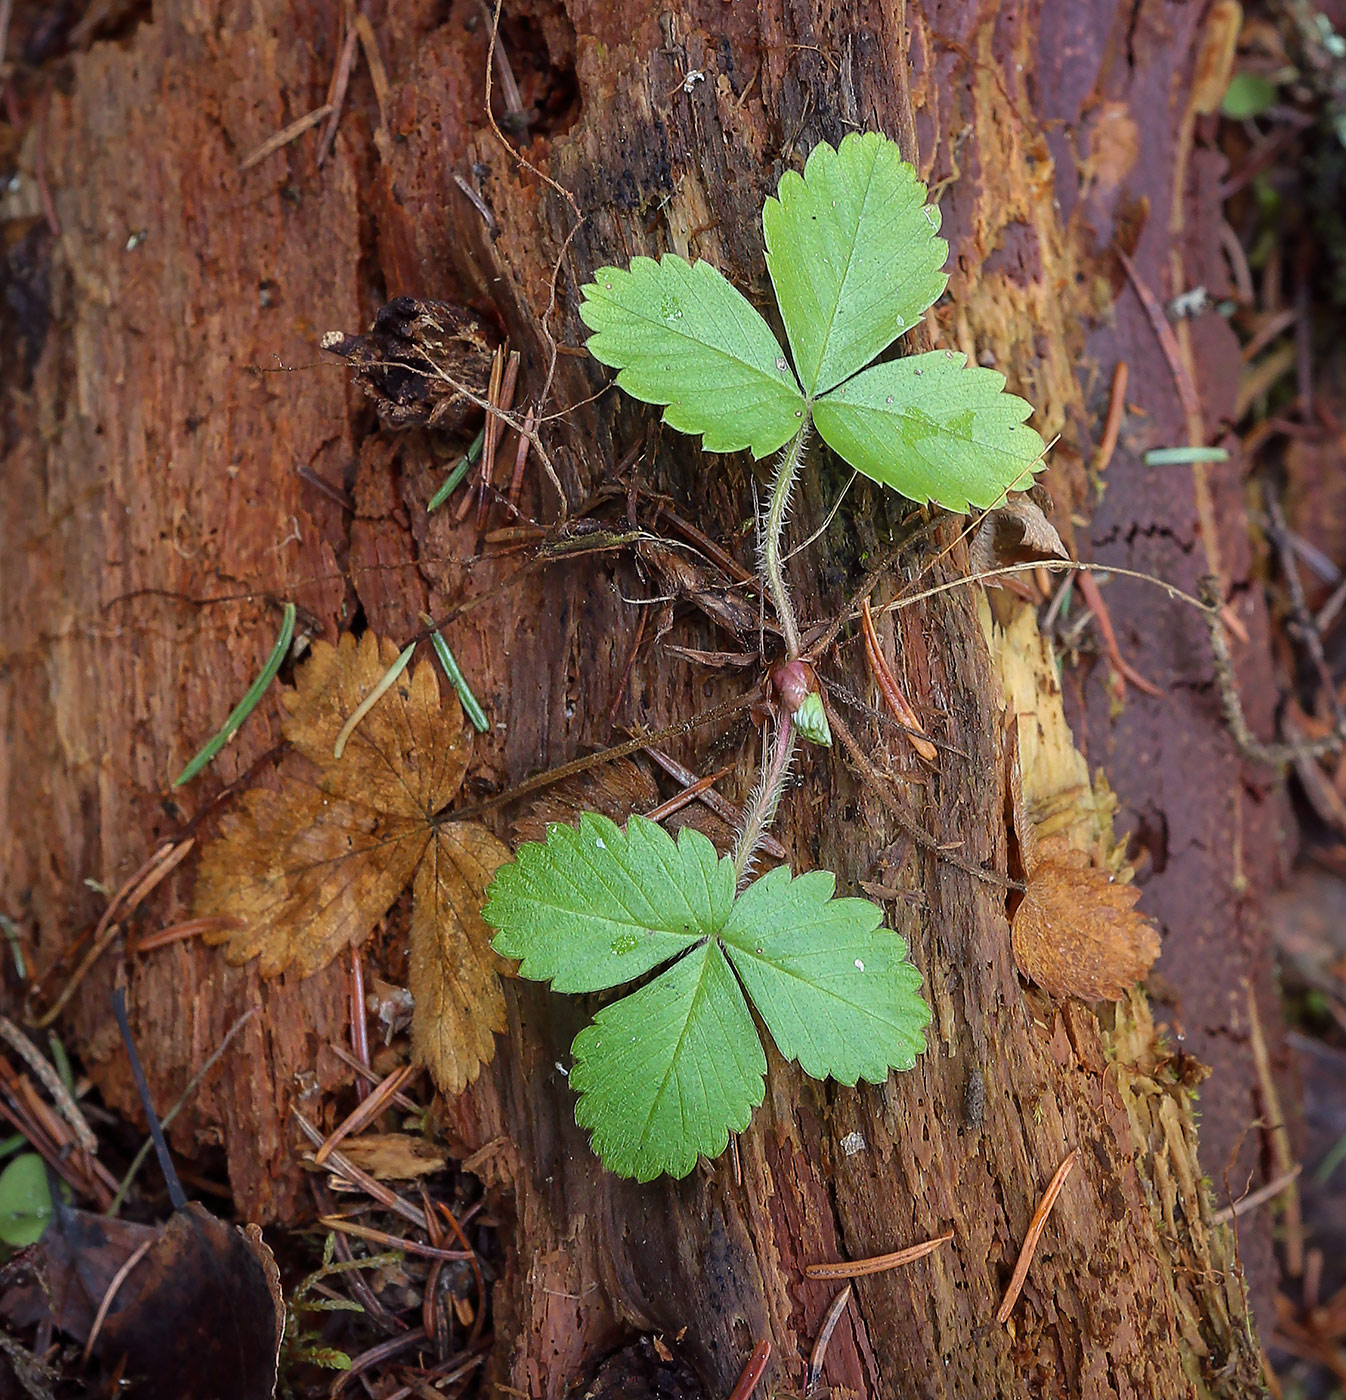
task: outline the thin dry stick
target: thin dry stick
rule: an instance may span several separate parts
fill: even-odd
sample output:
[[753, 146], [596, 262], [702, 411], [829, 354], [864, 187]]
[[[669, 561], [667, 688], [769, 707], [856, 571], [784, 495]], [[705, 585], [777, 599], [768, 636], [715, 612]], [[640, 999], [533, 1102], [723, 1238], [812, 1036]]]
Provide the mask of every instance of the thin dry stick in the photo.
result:
[[[350, 949], [349, 1002], [350, 1030], [353, 1051], [356, 1059], [366, 1067], [370, 1065], [370, 1056], [362, 956], [358, 947], [352, 945]], [[358, 1078], [356, 1084], [357, 1099], [362, 1102], [368, 1097], [369, 1090], [364, 1078]]]
[[1249, 1193], [1227, 1206], [1213, 1213], [1212, 1218], [1216, 1223], [1229, 1223], [1279, 1195], [1299, 1177], [1303, 1164], [1295, 1163], [1291, 1170], [1275, 1177], [1256, 1190]]
[[98, 1142], [83, 1115], [54, 1067], [25, 1034], [6, 1016], [0, 1014], [0, 1034], [26, 1062], [51, 1095], [81, 1147], [93, 1156], [97, 1154]]
[[509, 504], [517, 514], [522, 490], [531, 434], [536, 430], [536, 411], [531, 407], [525, 415], [524, 430], [520, 433], [512, 476], [508, 490]]
[[314, 1154], [313, 1161], [318, 1165], [323, 1165], [340, 1142], [357, 1132], [382, 1111], [392, 1096], [400, 1090], [415, 1071], [415, 1066], [405, 1065], [387, 1076], [368, 1097], [351, 1112], [332, 1132]]
[[936, 748], [924, 735], [924, 730], [891, 671], [882, 652], [874, 626], [868, 597], [861, 599], [861, 618], [866, 656], [873, 677], [882, 697], [895, 718], [903, 725], [905, 735], [914, 750], [928, 762], [934, 762], [938, 756]]
[[470, 1256], [470, 1251], [442, 1249], [347, 1220], [339, 1216], [324, 1215], [319, 1217], [319, 1221], [324, 1227], [375, 1243], [381, 1244], [431, 1259], [455, 1262], [463, 1262]]
[[1051, 1211], [1076, 1160], [1077, 1151], [1072, 1149], [1055, 1173], [1034, 1213], [1008, 1287], [996, 1315], [996, 1323], [1003, 1326], [1008, 1320], [1026, 1279], [1031, 1262]]
[[[512, 411], [517, 385], [520, 361], [520, 351], [511, 350], [500, 383], [496, 404], [498, 412], [489, 417], [486, 424], [486, 433], [480, 467], [480, 488], [477, 501], [477, 520], [479, 528], [483, 523], [488, 503], [488, 493], [494, 487], [496, 454], [503, 434], [503, 417]], [[526, 442], [529, 429], [525, 418], [525, 425], [519, 429], [520, 437]]]
[[1252, 982], [1244, 979], [1250, 1026], [1250, 1042], [1257, 1071], [1264, 1112], [1268, 1122], [1271, 1162], [1278, 1176], [1290, 1178], [1284, 1189], [1284, 1212], [1286, 1271], [1293, 1279], [1302, 1276], [1304, 1264], [1304, 1237], [1299, 1195], [1294, 1177], [1295, 1163], [1288, 1130], [1273, 1076]]
[[125, 1280], [156, 1241], [157, 1236], [151, 1236], [143, 1241], [124, 1262], [113, 1277], [99, 1304], [83, 1353], [83, 1363], [87, 1365], [111, 1305]]
[[332, 103], [326, 103], [294, 121], [269, 138], [241, 161], [238, 168], [242, 172], [252, 169], [319, 123], [332, 112]]
[[[650, 736], [644, 741], [643, 750], [665, 773], [684, 784], [695, 785], [699, 777], [652, 742], [657, 736]], [[696, 794], [703, 804], [733, 827], [739, 826], [743, 819], [743, 810], [710, 787]], [[760, 843], [760, 848], [777, 860], [786, 860], [787, 853], [779, 841], [767, 834]]]
[[771, 1356], [772, 1346], [769, 1339], [764, 1339], [758, 1342], [729, 1396], [729, 1400], [748, 1400], [759, 1383]]
[[1105, 653], [1112, 669], [1128, 683], [1144, 693], [1157, 698], [1162, 696], [1161, 690], [1136, 670], [1122, 655], [1111, 619], [1097, 582], [1089, 572], [1079, 572], [1077, 581], [1082, 596], [1094, 615], [1103, 643]]
[[324, 163], [334, 142], [353, 67], [358, 38], [358, 30], [350, 20], [354, 10], [354, 6], [347, 6], [347, 29], [335, 71], [329, 96], [330, 113], [320, 139], [316, 156], [316, 163], [320, 168]]
[[821, 1327], [810, 1357], [806, 1373], [803, 1395], [807, 1400], [821, 1376], [827, 1350], [832, 1336], [851, 1297], [853, 1288], [848, 1282], [839, 1292], [830, 1307]]
[[501, 417], [505, 411], [500, 404], [505, 358], [505, 347], [502, 343], [493, 353], [488, 382], [486, 406], [487, 414], [484, 430], [483, 449], [472, 488], [465, 492], [455, 512], [455, 520], [460, 522], [465, 519], [475, 497], [485, 500], [485, 485], [491, 478], [487, 471], [493, 464], [496, 438], [500, 429]]
[[868, 1276], [897, 1268], [920, 1259], [932, 1253], [953, 1238], [953, 1230], [900, 1251], [856, 1261], [814, 1264], [805, 1267], [804, 1273], [807, 1278], [818, 1280], [850, 1279]]
[[233, 916], [212, 916], [202, 916], [169, 926], [141, 937], [132, 946], [132, 950], [137, 956], [181, 941], [185, 941], [205, 932], [241, 928], [244, 922]]
[[1119, 361], [1114, 368], [1110, 389], [1109, 401], [1103, 431], [1092, 467], [1097, 474], [1105, 471], [1115, 451], [1125, 410], [1125, 394], [1129, 373], [1126, 361]]
[[661, 822], [671, 815], [689, 805], [715, 784], [734, 770], [734, 765], [729, 765], [698, 779], [678, 793], [644, 814], [646, 821]]
[[1215, 576], [1204, 576], [1200, 582], [1203, 615], [1208, 631], [1217, 684], [1227, 725], [1238, 747], [1245, 757], [1272, 767], [1279, 767], [1292, 762], [1319, 758], [1342, 749], [1343, 735], [1336, 731], [1317, 739], [1267, 743], [1253, 735], [1247, 721], [1238, 689], [1236, 673], [1222, 624], [1220, 586]]
[[[372, 1068], [362, 1063], [348, 1050], [337, 1042], [329, 1040], [326, 1046], [346, 1065], [353, 1070], [368, 1084], [375, 1085], [381, 1082], [380, 1077]], [[396, 1093], [391, 1101], [409, 1113], [418, 1114], [424, 1111], [422, 1107], [402, 1093]]]
[[195, 845], [194, 838], [189, 838], [174, 845], [162, 845], [124, 884], [104, 911], [94, 932], [93, 944], [50, 1009], [34, 1021], [36, 1029], [45, 1029], [53, 1023], [68, 1003], [76, 990], [118, 932], [114, 917], [123, 907], [129, 911], [148, 895], [166, 875], [182, 861]]
[[496, 0], [492, 21], [486, 64], [484, 105], [487, 118], [493, 133], [515, 161], [562, 196], [567, 201], [578, 220], [583, 218], [575, 197], [571, 192], [529, 161], [506, 140], [497, 123], [491, 108], [494, 62], [503, 0]]
[[[428, 1234], [428, 1230], [423, 1212], [358, 1167], [336, 1149], [329, 1154], [328, 1169], [362, 1190], [380, 1204], [407, 1219]], [[291, 1111], [302, 1132], [316, 1148], [322, 1145], [323, 1136], [297, 1108], [292, 1107]]]
[[359, 38], [374, 89], [380, 116], [380, 126], [387, 128], [387, 110], [390, 85], [371, 22], [363, 10], [357, 9], [354, 19], [354, 26]]
[[582, 757], [536, 775], [478, 804], [446, 814], [440, 819], [457, 821], [475, 817], [589, 769], [640, 751], [649, 745], [687, 734], [697, 729], [732, 717], [749, 708], [756, 701], [755, 691], [728, 700], [702, 713], [652, 734], [645, 735]]

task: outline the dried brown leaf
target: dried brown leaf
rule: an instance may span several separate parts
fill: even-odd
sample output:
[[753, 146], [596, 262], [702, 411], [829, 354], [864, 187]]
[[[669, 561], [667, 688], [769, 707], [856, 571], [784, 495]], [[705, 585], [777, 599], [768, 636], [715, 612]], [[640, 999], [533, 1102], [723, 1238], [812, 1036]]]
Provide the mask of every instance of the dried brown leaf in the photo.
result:
[[366, 1134], [346, 1140], [341, 1146], [341, 1152], [356, 1166], [379, 1180], [412, 1180], [444, 1169], [448, 1158], [424, 1138], [409, 1134], [391, 1133], [387, 1134]]
[[[1035, 500], [1025, 494], [1010, 498], [1003, 506], [987, 511], [978, 524], [969, 548], [970, 571], [975, 576], [997, 569], [1019, 564], [1065, 560], [1070, 557], [1058, 533]], [[1015, 574], [985, 580], [988, 585], [1006, 588], [1035, 597]]]
[[493, 1055], [493, 1033], [506, 1030], [505, 1007], [500, 978], [507, 965], [490, 949], [492, 931], [481, 916], [486, 887], [500, 864], [509, 859], [509, 852], [488, 830], [474, 823], [447, 823], [438, 830], [417, 870], [410, 940], [410, 989], [416, 1001], [411, 1030], [414, 1062], [427, 1066], [439, 1087], [451, 1095], [460, 1091]]
[[471, 731], [464, 728], [461, 707], [454, 696], [444, 708], [433, 666], [421, 663], [412, 676], [405, 672], [351, 733], [340, 760], [333, 759], [334, 744], [350, 716], [378, 684], [399, 655], [394, 642], [367, 633], [359, 641], [344, 633], [337, 647], [315, 642], [310, 660], [296, 675], [296, 690], [284, 697], [290, 716], [282, 726], [287, 739], [320, 769], [320, 785], [328, 792], [355, 799], [384, 813], [428, 818], [446, 806], [463, 782], [471, 749]]
[[1038, 842], [1034, 863], [1028, 872], [1027, 891], [1011, 923], [1013, 951], [1018, 968], [1035, 983], [1055, 996], [1075, 996], [1088, 1000], [1121, 998], [1129, 987], [1146, 975], [1161, 949], [1156, 931], [1134, 907], [1140, 892], [1132, 885], [1119, 882], [1059, 835]]
[[202, 854], [194, 896], [197, 913], [230, 916], [238, 924], [206, 935], [237, 964], [258, 956], [263, 976], [291, 970], [305, 976], [326, 966], [344, 947], [361, 942], [414, 878], [415, 898], [411, 937], [413, 1048], [444, 1092], [459, 1092], [494, 1054], [493, 1034], [505, 1026], [499, 976], [506, 966], [489, 948], [491, 932], [480, 916], [486, 883], [508, 853], [484, 827], [465, 823], [435, 824], [432, 819], [453, 798], [466, 772], [472, 740], [455, 697], [442, 704], [435, 672], [429, 663], [399, 677], [350, 734], [340, 761], [332, 756], [338, 734], [398, 656], [395, 644], [367, 633], [360, 641], [346, 634], [335, 648], [319, 641], [284, 702], [290, 713], [283, 729], [300, 755], [275, 791], [251, 791]]

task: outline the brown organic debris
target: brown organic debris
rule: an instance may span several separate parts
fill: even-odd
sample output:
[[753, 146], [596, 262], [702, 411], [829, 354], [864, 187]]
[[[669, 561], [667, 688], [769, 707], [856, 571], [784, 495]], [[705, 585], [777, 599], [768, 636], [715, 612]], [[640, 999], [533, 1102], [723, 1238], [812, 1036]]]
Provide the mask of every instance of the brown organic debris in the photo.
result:
[[457, 432], [478, 415], [487, 391], [494, 342], [474, 316], [459, 306], [402, 296], [380, 308], [366, 337], [329, 330], [321, 339], [321, 348], [349, 360], [354, 370], [353, 380], [373, 399], [380, 418], [395, 428], [422, 426]]
[[285, 735], [302, 757], [276, 790], [252, 790], [203, 853], [194, 896], [197, 914], [229, 916], [238, 926], [208, 930], [206, 941], [225, 945], [231, 962], [258, 957], [265, 977], [291, 970], [305, 976], [325, 966], [346, 947], [361, 942], [407, 886], [414, 882], [410, 969], [413, 1055], [445, 1093], [459, 1093], [494, 1053], [493, 1034], [506, 1028], [500, 976], [506, 966], [490, 949], [490, 930], [480, 916], [486, 885], [509, 852], [483, 826], [434, 820], [458, 791], [466, 772], [472, 740], [455, 697], [442, 704], [435, 672], [427, 663], [400, 677], [353, 731], [339, 761], [333, 758], [333, 745], [347, 719], [379, 683], [399, 654], [394, 643], [368, 633], [360, 640], [344, 634], [336, 648], [319, 641], [286, 700]]
[[446, 1156], [423, 1137], [401, 1133], [367, 1134], [344, 1142], [342, 1152], [346, 1159], [378, 1181], [414, 1180], [443, 1170], [448, 1162]]
[[[975, 577], [1013, 565], [1068, 561], [1069, 555], [1056, 529], [1047, 518], [1039, 504], [1028, 493], [1011, 497], [1003, 506], [987, 511], [978, 524], [969, 547], [970, 570]], [[1006, 588], [1034, 602], [1038, 599], [1028, 584], [1014, 575], [1003, 575], [986, 581], [988, 585]]]
[[1120, 999], [1133, 984], [1144, 977], [1160, 952], [1159, 937], [1148, 921], [1134, 907], [1141, 892], [1095, 865], [1088, 854], [1072, 847], [1064, 837], [1052, 836], [1037, 844], [1035, 864], [1027, 870], [1027, 890], [1012, 921], [1012, 944], [1016, 964], [1026, 977], [1054, 996], [1076, 996], [1087, 1000]]

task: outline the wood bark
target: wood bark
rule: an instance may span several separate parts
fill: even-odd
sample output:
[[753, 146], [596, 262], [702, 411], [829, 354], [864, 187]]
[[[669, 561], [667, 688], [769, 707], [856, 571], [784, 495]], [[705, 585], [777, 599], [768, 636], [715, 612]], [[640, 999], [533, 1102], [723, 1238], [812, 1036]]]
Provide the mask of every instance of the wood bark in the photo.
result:
[[[523, 361], [521, 401], [542, 389], [552, 336], [578, 345], [577, 288], [597, 266], [667, 249], [710, 259], [768, 308], [759, 219], [762, 198], [816, 141], [871, 127], [897, 137], [940, 199], [954, 280], [922, 335], [1002, 369], [1058, 442], [1047, 481], [1081, 554], [1152, 570], [1189, 589], [1214, 562], [1252, 639], [1238, 658], [1256, 668], [1266, 633], [1249, 570], [1236, 466], [1161, 478], [1138, 460], [1143, 448], [1187, 441], [1174, 378], [1115, 247], [1162, 300], [1200, 281], [1220, 291], [1218, 168], [1197, 111], [1226, 6], [1045, 0], [1041, 5], [510, 0], [501, 37], [531, 121], [522, 163], [485, 122], [488, 19], [476, 5], [393, 0], [368, 8], [388, 90], [357, 63], [330, 160], [317, 166], [313, 131], [246, 171], [241, 159], [325, 98], [338, 54], [340, 5], [195, 0], [79, 56], [46, 111], [42, 164], [60, 234], [32, 212], [32, 356], [6, 360], [5, 749], [0, 765], [4, 898], [43, 970], [67, 953], [101, 908], [89, 878], [113, 887], [279, 737], [274, 696], [189, 798], [166, 784], [254, 675], [275, 631], [274, 598], [296, 600], [329, 636], [359, 621], [397, 639], [465, 598], [492, 595], [453, 624], [449, 639], [497, 726], [477, 749], [482, 792], [608, 742], [609, 724], [657, 727], [702, 711], [745, 684], [645, 647], [622, 687], [647, 582], [629, 560], [593, 555], [502, 586], [520, 561], [479, 552], [475, 524], [424, 513], [445, 463], [427, 436], [381, 432], [342, 368], [314, 363], [323, 330], [363, 330], [377, 304], [403, 293], [491, 305]], [[1142, 584], [1107, 588], [1123, 646], [1165, 694], [1109, 706], [1103, 665], [1065, 674], [1081, 749], [1107, 772], [1149, 855], [1145, 901], [1166, 935], [1161, 972], [1189, 1048], [1218, 1066], [1200, 1167], [1190, 1097], [1169, 1081], [1146, 1003], [1053, 1005], [1015, 978], [1003, 891], [918, 848], [837, 753], [809, 756], [779, 824], [795, 865], [913, 887], [891, 916], [911, 941], [935, 1013], [930, 1050], [913, 1073], [854, 1091], [813, 1083], [773, 1058], [765, 1104], [739, 1142], [741, 1184], [726, 1159], [682, 1182], [632, 1186], [596, 1169], [559, 1068], [586, 1008], [533, 987], [513, 988], [510, 1031], [483, 1080], [443, 1111], [442, 1127], [512, 1215], [505, 1273], [495, 1289], [496, 1379], [530, 1396], [558, 1397], [637, 1330], [677, 1337], [710, 1394], [726, 1394], [756, 1340], [773, 1341], [769, 1391], [794, 1388], [835, 1285], [803, 1281], [804, 1263], [885, 1252], [952, 1228], [952, 1244], [908, 1271], [863, 1281], [828, 1350], [825, 1382], [863, 1395], [1160, 1397], [1258, 1394], [1259, 1361], [1231, 1236], [1212, 1226], [1202, 1169], [1218, 1180], [1254, 1116], [1239, 979], [1266, 974], [1256, 900], [1274, 861], [1275, 790], [1240, 768], [1219, 720], [1200, 622]], [[106, 1001], [123, 976], [159, 1102], [170, 1103], [246, 1005], [265, 1007], [174, 1129], [181, 1151], [222, 1147], [241, 1211], [253, 1219], [295, 1219], [307, 1202], [289, 1110], [318, 1113], [346, 1072], [325, 1045], [347, 1036], [347, 967], [268, 984], [189, 943], [103, 960], [71, 1004], [65, 1031], [113, 1104], [132, 1103]], [[891, 644], [912, 699], [949, 748], [932, 778], [900, 744], [889, 750], [913, 818], [967, 862], [1007, 869], [1005, 754], [997, 684], [972, 589], [960, 588], [899, 612]], [[750, 562], [752, 463], [707, 457], [612, 390], [591, 360], [558, 357], [544, 436], [573, 507], [650, 431], [639, 474], [703, 530]], [[791, 576], [805, 618], [831, 617], [893, 530], [895, 506], [862, 484]], [[1070, 1148], [1080, 1154], [1009, 1329], [991, 1321], [1040, 1191]], [[1237, 351], [1222, 321], [1180, 328], [1212, 429], [1228, 406]], [[1089, 470], [1114, 363], [1129, 362], [1131, 415], [1098, 512]], [[818, 526], [846, 478], [833, 465], [808, 473], [793, 522], [797, 541]], [[184, 918], [190, 861], [126, 932]], [[366, 950], [392, 981], [406, 965], [396, 916]], [[903, 554], [881, 586], [887, 598], [931, 566], [930, 546]], [[557, 499], [534, 465], [524, 506], [554, 522]], [[296, 473], [299, 467], [350, 489], [349, 513]], [[677, 625], [693, 646], [724, 642], [694, 617]], [[836, 673], [863, 690], [863, 658], [852, 645]], [[957, 546], [928, 577], [955, 579], [966, 558]], [[1265, 1263], [1266, 1237], [1245, 1232], [1244, 1250]], [[454, 178], [479, 192], [490, 226]]]

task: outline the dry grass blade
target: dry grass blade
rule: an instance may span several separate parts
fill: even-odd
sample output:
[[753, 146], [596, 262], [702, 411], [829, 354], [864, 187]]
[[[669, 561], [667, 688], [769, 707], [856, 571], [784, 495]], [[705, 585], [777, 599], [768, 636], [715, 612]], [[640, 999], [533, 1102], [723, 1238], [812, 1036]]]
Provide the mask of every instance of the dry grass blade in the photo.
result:
[[1025, 1282], [1032, 1259], [1048, 1218], [1075, 1163], [1077, 1152], [1072, 1149], [1055, 1173], [1034, 1213], [1018, 1257], [1011, 1279], [996, 1315], [996, 1323], [1003, 1326], [1008, 1320]]
[[806, 1266], [804, 1270], [805, 1277], [817, 1280], [850, 1279], [869, 1276], [903, 1266], [927, 1256], [953, 1238], [953, 1230], [944, 1234], [899, 1251], [862, 1260], [832, 1263], [823, 1263]]

